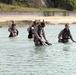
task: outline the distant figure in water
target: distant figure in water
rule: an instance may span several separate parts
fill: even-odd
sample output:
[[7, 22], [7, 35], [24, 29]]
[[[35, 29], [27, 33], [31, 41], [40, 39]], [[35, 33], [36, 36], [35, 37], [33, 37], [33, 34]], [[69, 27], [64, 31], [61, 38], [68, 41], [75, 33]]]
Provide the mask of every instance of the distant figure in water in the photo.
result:
[[65, 24], [65, 28], [59, 33], [58, 38], [58, 42], [66, 43], [69, 42], [69, 38], [70, 39], [74, 42], [75, 42], [72, 37], [69, 27], [69, 24]]
[[33, 38], [33, 33], [34, 35], [33, 30], [37, 24], [35, 20], [32, 25], [30, 27], [29, 26], [27, 30], [28, 32], [28, 38], [31, 39]]
[[[36, 46], [40, 46], [46, 44], [50, 45], [52, 44], [48, 42], [46, 38], [44, 30], [45, 24], [44, 22], [39, 23], [41, 24], [38, 23], [33, 31], [34, 33], [34, 42]], [[42, 35], [43, 37], [45, 41], [45, 43], [42, 39]]]
[[18, 31], [16, 27], [16, 25], [14, 21], [12, 21], [12, 25], [10, 26], [8, 30], [10, 33], [9, 37], [13, 37], [17, 36], [19, 32]]
[[1, 26], [0, 26], [1, 29], [3, 27]]

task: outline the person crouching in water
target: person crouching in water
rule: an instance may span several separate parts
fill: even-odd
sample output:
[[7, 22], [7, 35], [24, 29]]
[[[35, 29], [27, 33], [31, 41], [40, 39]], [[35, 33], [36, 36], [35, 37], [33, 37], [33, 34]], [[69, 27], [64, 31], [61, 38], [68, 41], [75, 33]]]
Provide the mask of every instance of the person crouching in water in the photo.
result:
[[19, 32], [18, 31], [16, 27], [16, 25], [14, 21], [12, 21], [12, 23], [11, 28], [10, 26], [8, 30], [10, 33], [9, 37], [13, 37], [17, 36]]
[[34, 29], [34, 42], [36, 46], [39, 46], [44, 45], [44, 41], [42, 39], [42, 35], [44, 39], [46, 44], [50, 45], [52, 44], [48, 42], [45, 36], [44, 27], [45, 27], [45, 23], [43, 22], [40, 23], [40, 24], [36, 26], [36, 29]]
[[58, 38], [58, 42], [66, 43], [69, 42], [69, 38], [70, 39], [74, 42], [75, 42], [72, 37], [69, 27], [69, 24], [65, 24], [65, 28], [59, 33]]

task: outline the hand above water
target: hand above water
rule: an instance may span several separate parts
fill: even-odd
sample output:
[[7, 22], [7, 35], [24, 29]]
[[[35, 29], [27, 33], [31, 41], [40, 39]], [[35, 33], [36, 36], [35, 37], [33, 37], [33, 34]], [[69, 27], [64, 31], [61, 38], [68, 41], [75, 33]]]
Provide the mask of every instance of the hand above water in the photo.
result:
[[76, 41], [74, 41], [72, 42], [76, 43]]
[[53, 45], [46, 40], [46, 42], [45, 43], [49, 45]]

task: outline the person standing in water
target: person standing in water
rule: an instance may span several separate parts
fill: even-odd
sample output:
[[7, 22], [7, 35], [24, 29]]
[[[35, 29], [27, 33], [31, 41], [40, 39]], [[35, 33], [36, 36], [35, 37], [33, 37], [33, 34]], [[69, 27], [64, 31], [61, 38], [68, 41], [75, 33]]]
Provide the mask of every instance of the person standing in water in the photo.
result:
[[65, 24], [65, 28], [59, 33], [58, 38], [58, 42], [66, 43], [69, 42], [69, 38], [70, 39], [74, 42], [75, 42], [72, 37], [69, 27], [69, 24]]
[[16, 27], [16, 25], [14, 21], [12, 21], [12, 25], [10, 26], [8, 30], [10, 33], [9, 37], [13, 37], [17, 36], [19, 32], [18, 31]]
[[32, 29], [34, 29], [37, 24], [35, 20], [32, 25], [30, 27], [29, 26], [27, 30], [28, 32], [28, 38], [31, 39], [33, 38], [33, 34], [34, 34]]

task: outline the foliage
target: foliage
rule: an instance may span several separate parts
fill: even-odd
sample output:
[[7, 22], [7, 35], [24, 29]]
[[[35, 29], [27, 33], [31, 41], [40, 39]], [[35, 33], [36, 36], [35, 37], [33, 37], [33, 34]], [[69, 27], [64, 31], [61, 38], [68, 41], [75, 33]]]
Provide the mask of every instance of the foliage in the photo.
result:
[[[21, 5], [29, 7], [30, 6], [28, 2], [28, 0], [0, 0], [0, 2], [2, 2], [13, 5], [16, 3], [17, 5]], [[58, 8], [59, 3], [64, 1], [65, 2], [66, 2], [72, 5], [76, 11], [76, 0], [49, 0], [54, 3], [54, 7], [57, 8]], [[32, 0], [30, 0], [30, 1], [31, 1]], [[41, 0], [39, 0], [39, 1], [40, 1]], [[46, 1], [47, 1], [48, 0], [46, 0]]]
[[69, 4], [73, 5], [74, 9], [76, 9], [76, 0], [52, 0], [50, 1], [54, 2], [55, 7], [59, 7], [58, 6], [59, 3], [64, 1], [65, 2], [69, 3]]

